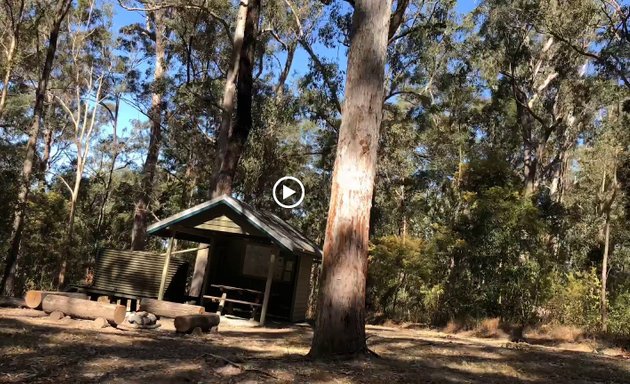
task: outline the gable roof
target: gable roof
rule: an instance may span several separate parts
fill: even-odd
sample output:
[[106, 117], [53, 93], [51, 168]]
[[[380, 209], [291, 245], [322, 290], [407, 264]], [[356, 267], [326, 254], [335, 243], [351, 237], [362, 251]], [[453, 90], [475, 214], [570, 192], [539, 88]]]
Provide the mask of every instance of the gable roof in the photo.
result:
[[194, 218], [211, 216], [213, 212], [225, 207], [229, 208], [281, 247], [293, 253], [303, 253], [311, 255], [319, 259], [322, 255], [322, 252], [316, 244], [310, 240], [298, 230], [274, 214], [268, 212], [258, 211], [248, 204], [226, 195], [221, 196], [185, 210], [153, 224], [147, 228], [148, 235], [164, 236], [171, 232], [169, 229], [175, 225], [198, 221]]

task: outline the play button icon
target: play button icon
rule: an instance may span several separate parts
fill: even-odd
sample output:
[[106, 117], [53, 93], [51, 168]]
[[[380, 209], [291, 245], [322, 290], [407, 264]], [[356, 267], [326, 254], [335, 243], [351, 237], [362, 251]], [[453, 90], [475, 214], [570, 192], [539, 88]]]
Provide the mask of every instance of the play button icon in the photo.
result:
[[[304, 198], [305, 192], [304, 186], [297, 178], [290, 176], [286, 176], [279, 179], [275, 184], [272, 192], [274, 201], [282, 208], [291, 209], [296, 207], [301, 204]], [[282, 186], [281, 197], [281, 201], [278, 197], [278, 190], [281, 185]], [[299, 198], [296, 196], [298, 187], [300, 190]]]
[[283, 185], [282, 196], [283, 200], [285, 200], [296, 193], [296, 191], [290, 188], [285, 185]]

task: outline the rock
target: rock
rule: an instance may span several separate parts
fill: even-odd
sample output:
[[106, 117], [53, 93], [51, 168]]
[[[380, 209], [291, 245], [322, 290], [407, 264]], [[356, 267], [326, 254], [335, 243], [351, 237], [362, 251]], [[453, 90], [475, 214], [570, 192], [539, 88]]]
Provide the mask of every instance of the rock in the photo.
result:
[[106, 319], [102, 318], [98, 317], [100, 318], [96, 318], [93, 322], [94, 326], [96, 329], [100, 329], [108, 327], [109, 325], [108, 321]]
[[192, 336], [198, 336], [196, 337], [203, 336], [203, 334], [204, 334], [201, 328], [199, 327], [195, 327], [191, 333]]
[[59, 311], [54, 311], [50, 313], [49, 318], [53, 320], [60, 320], [64, 318], [65, 316], [65, 314]]
[[132, 324], [137, 324], [141, 325], [143, 324], [142, 319], [143, 319], [142, 316], [141, 316], [137, 314], [137, 313], [132, 315], [127, 318], [127, 321]]

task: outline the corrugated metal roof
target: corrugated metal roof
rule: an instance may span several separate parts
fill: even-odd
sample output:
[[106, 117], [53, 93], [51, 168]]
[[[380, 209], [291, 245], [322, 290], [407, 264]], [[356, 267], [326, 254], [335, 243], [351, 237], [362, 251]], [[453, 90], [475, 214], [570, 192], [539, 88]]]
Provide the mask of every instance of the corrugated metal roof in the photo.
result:
[[153, 224], [148, 227], [147, 233], [151, 235], [166, 235], [166, 230], [175, 225], [182, 225], [186, 226], [187, 222], [195, 223], [200, 220], [194, 220], [200, 216], [208, 216], [212, 214], [212, 211], [218, 209], [223, 206], [227, 206], [239, 215], [244, 218], [252, 225], [261, 231], [277, 244], [289, 251], [294, 252], [299, 252], [312, 255], [319, 259], [322, 253], [318, 246], [310, 240], [299, 231], [288, 223], [272, 213], [259, 211], [255, 209], [251, 206], [232, 197], [225, 195], [185, 210]]

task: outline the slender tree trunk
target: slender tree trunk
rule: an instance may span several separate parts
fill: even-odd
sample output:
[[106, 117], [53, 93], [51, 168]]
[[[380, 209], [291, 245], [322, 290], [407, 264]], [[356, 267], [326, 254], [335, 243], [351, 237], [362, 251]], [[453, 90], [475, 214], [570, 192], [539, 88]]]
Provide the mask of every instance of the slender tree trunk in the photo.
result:
[[106, 205], [108, 201], [111, 191], [113, 179], [113, 175], [115, 168], [117, 159], [119, 155], [118, 140], [117, 133], [118, 119], [120, 100], [120, 98], [117, 94], [115, 104], [114, 111], [109, 110], [113, 121], [113, 143], [112, 158], [108, 173], [104, 194], [99, 211], [99, 216], [97, 222], [95, 238], [97, 244], [101, 237], [101, 229], [104, 221]]
[[166, 34], [166, 27], [164, 17], [165, 9], [154, 11], [153, 16], [155, 35], [155, 59], [153, 92], [150, 112], [151, 128], [148, 151], [142, 171], [140, 191], [135, 207], [134, 216], [134, 220], [131, 239], [131, 250], [144, 250], [146, 241], [147, 212], [153, 188], [161, 143], [162, 135], [162, 129], [161, 131], [164, 85], [164, 78], [166, 70], [165, 54]]
[[9, 239], [9, 249], [6, 259], [5, 267], [0, 285], [0, 289], [6, 295], [14, 295], [14, 285], [15, 271], [19, 261], [19, 250], [30, 188], [33, 166], [36, 159], [36, 147], [44, 111], [44, 102], [51, 72], [56, 52], [60, 27], [70, 8], [72, 0], [64, 0], [58, 2], [52, 27], [48, 39], [45, 61], [35, 94], [35, 100], [32, 119], [21, 176], [19, 181], [20, 185], [15, 211], [11, 235]]
[[71, 192], [70, 209], [68, 219], [68, 224], [66, 234], [64, 241], [64, 251], [61, 256], [61, 261], [57, 278], [57, 288], [59, 289], [65, 287], [65, 278], [67, 270], [67, 263], [68, 257], [72, 255], [75, 219], [76, 213], [76, 208], [78, 200], [84, 166], [83, 160], [80, 157], [77, 161], [77, 167], [75, 177], [75, 181]]
[[370, 214], [373, 192], [380, 126], [382, 119], [382, 104], [384, 89], [384, 73], [386, 60], [391, 1], [356, 0], [352, 24], [352, 37], [348, 59], [346, 86], [346, 99], [343, 111], [332, 181], [330, 205], [324, 247], [323, 267], [320, 285], [317, 319], [310, 352], [310, 356], [317, 358], [335, 355], [353, 355], [367, 352], [365, 337], [365, 296]]
[[50, 122], [50, 118], [54, 112], [54, 105], [53, 101], [49, 99], [48, 102], [48, 109], [44, 118], [44, 121], [49, 121], [45, 124], [46, 126], [43, 136], [44, 140], [44, 145], [42, 159], [41, 157], [40, 170], [41, 175], [40, 178], [40, 184], [39, 188], [41, 192], [45, 192], [46, 182], [46, 172], [48, 171], [51, 152], [54, 134], [54, 128]]
[[12, 27], [9, 46], [6, 50], [5, 72], [3, 80], [3, 87], [0, 96], [0, 117], [3, 116], [6, 100], [8, 93], [8, 89], [15, 61], [16, 54], [20, 40], [25, 4], [25, 0], [21, 0], [17, 3], [11, 2], [6, 2], [7, 7], [6, 11], [10, 15]]
[[403, 179], [403, 185], [401, 185], [401, 189], [399, 207], [399, 212], [401, 216], [401, 222], [399, 232], [399, 236], [403, 237], [402, 238], [404, 244], [405, 240], [406, 242], [408, 221], [407, 216], [407, 211], [405, 195], [405, 179]]
[[608, 311], [607, 304], [607, 286], [608, 264], [609, 251], [610, 237], [610, 216], [608, 213], [605, 220], [604, 237], [604, 248], [602, 264], [601, 281], [601, 293], [600, 297], [601, 301], [601, 326], [603, 332], [607, 332]]
[[6, 102], [6, 98], [8, 93], [8, 88], [13, 67], [13, 63], [16, 50], [17, 46], [17, 37], [13, 34], [12, 34], [7, 53], [5, 68], [5, 74], [3, 80], [3, 86], [2, 91], [0, 95], [0, 118], [4, 112], [4, 107]]
[[[235, 97], [237, 90], [237, 78], [242, 73], [240, 67], [242, 63], [243, 48], [250, 10], [249, 0], [241, 0], [238, 12], [231, 59], [231, 65], [228, 71], [223, 97], [222, 107], [223, 109], [220, 129], [217, 140], [217, 152], [214, 174], [212, 179], [211, 190], [210, 194], [212, 198], [225, 194], [230, 194], [232, 190], [232, 181], [233, 175], [230, 177], [229, 163], [227, 160], [233, 128], [232, 121], [235, 108]], [[255, 3], [259, 5], [259, 0]]]

